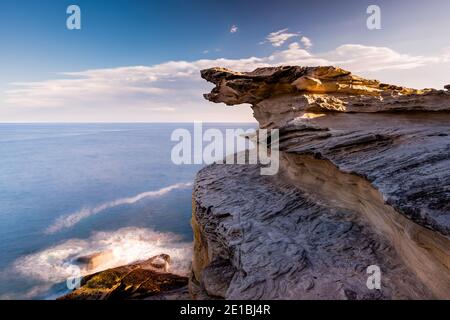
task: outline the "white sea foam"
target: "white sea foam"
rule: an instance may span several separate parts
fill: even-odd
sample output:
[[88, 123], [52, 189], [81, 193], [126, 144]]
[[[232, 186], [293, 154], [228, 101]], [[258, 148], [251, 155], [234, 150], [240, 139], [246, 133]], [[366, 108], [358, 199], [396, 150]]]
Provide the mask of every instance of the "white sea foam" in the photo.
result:
[[91, 216], [99, 213], [103, 211], [117, 206], [129, 204], [133, 204], [147, 198], [153, 198], [160, 197], [174, 190], [186, 188], [192, 186], [192, 183], [178, 183], [167, 187], [162, 188], [158, 190], [145, 192], [132, 197], [118, 199], [98, 205], [99, 206], [84, 208], [71, 214], [62, 216], [56, 219], [56, 221], [45, 230], [45, 233], [50, 234], [72, 227], [82, 220]]
[[[163, 253], [170, 255], [171, 259], [169, 271], [176, 274], [187, 275], [191, 261], [192, 247], [191, 242], [182, 242], [177, 234], [157, 232], [149, 229], [132, 227], [128, 227], [109, 232], [95, 232], [87, 239], [71, 239], [57, 245], [32, 254], [21, 257], [13, 263], [11, 270], [21, 276], [41, 281], [43, 285], [51, 283], [60, 283], [73, 276], [73, 268], [80, 268], [81, 275], [90, 274], [107, 269], [128, 264], [134, 262], [144, 260]], [[76, 262], [77, 258], [100, 252], [111, 252], [107, 260], [101, 261], [91, 269], [85, 265], [81, 265]]]

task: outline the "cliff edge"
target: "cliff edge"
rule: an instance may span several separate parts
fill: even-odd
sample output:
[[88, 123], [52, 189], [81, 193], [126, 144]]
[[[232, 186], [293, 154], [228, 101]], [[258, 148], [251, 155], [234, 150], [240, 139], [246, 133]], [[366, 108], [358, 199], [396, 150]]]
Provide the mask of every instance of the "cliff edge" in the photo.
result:
[[[260, 69], [245, 74], [217, 67], [201, 71], [202, 78], [215, 84], [215, 88], [204, 97], [213, 102], [222, 102], [228, 105], [250, 104], [260, 128], [279, 128], [280, 170], [275, 176], [260, 176], [257, 165], [211, 165], [199, 172], [194, 186], [192, 223], [195, 235], [195, 246], [190, 287], [191, 293], [198, 298], [258, 299], [385, 299], [450, 298], [450, 91], [446, 90], [425, 89], [419, 90], [381, 83], [375, 80], [368, 80], [336, 67], [309, 67], [286, 66]], [[381, 289], [370, 289], [367, 283], [369, 266], [379, 267], [382, 275]]]

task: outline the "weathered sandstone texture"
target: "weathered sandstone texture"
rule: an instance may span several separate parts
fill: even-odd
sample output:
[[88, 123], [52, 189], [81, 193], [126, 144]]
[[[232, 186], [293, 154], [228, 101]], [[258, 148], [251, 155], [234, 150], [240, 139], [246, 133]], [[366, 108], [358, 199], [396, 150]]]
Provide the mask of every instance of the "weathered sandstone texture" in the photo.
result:
[[222, 102], [228, 105], [247, 103], [251, 104], [254, 111], [254, 115], [261, 128], [267, 128], [280, 127], [295, 118], [309, 112], [316, 114], [321, 112], [372, 113], [377, 112], [450, 111], [450, 91], [430, 89], [418, 90], [381, 83], [375, 80], [367, 80], [354, 75], [342, 69], [333, 67], [287, 67], [261, 68], [249, 73], [241, 73], [222, 68], [215, 68], [203, 70], [200, 76], [216, 85], [210, 94], [205, 94], [205, 98], [213, 102]]
[[190, 297], [187, 289], [188, 279], [185, 277], [173, 274], [167, 272], [167, 267], [170, 262], [170, 257], [164, 254], [153, 257], [145, 261], [110, 269], [86, 276], [82, 280], [81, 287], [62, 297], [58, 300], [93, 300], [134, 299], [152, 299], [156, 300], [177, 299], [187, 299]]
[[[192, 222], [195, 235], [195, 246], [190, 288], [196, 298], [267, 299], [388, 299], [433, 298], [450, 299], [450, 91], [430, 89], [418, 90], [384, 84], [354, 76], [350, 72], [334, 67], [279, 67], [258, 69], [249, 73], [240, 73], [221, 68], [203, 70], [201, 76], [217, 86], [205, 97], [214, 102], [223, 102], [229, 105], [250, 103], [261, 128], [278, 128], [280, 133], [280, 172], [273, 176], [260, 176], [258, 165], [211, 165], [198, 173], [194, 189]], [[380, 266], [382, 273], [382, 290], [370, 290], [366, 285], [368, 275], [365, 270], [371, 265]]]

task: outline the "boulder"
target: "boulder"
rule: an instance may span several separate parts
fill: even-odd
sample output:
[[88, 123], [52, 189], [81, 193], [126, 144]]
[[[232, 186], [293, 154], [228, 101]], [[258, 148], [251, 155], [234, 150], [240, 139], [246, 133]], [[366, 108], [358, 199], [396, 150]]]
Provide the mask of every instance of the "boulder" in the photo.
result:
[[145, 261], [135, 263], [110, 269], [83, 277], [81, 287], [62, 297], [58, 300], [100, 300], [123, 299], [188, 299], [189, 295], [187, 289], [188, 279], [186, 277], [166, 272], [170, 259], [169, 255], [163, 254], [151, 258]]

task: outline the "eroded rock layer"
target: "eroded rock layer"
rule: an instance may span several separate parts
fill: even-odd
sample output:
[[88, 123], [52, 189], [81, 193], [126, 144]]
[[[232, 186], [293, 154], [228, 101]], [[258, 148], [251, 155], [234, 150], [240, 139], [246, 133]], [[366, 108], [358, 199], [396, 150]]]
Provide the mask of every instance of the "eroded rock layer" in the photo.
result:
[[[261, 128], [276, 128], [280, 130], [281, 170], [275, 177], [261, 177], [255, 166], [210, 166], [198, 174], [194, 196], [193, 226], [196, 235], [192, 291], [228, 298], [450, 298], [450, 91], [430, 89], [419, 90], [384, 84], [354, 76], [349, 72], [335, 67], [278, 67], [258, 69], [249, 73], [241, 73], [219, 68], [203, 70], [201, 76], [217, 86], [205, 97], [214, 102], [223, 102], [229, 105], [250, 103]], [[365, 285], [365, 268], [373, 264], [381, 266], [386, 279], [380, 292], [369, 291]]]
[[345, 70], [333, 67], [307, 67], [285, 66], [272, 68], [259, 68], [252, 72], [241, 73], [222, 68], [215, 68], [203, 70], [200, 76], [216, 85], [210, 94], [205, 94], [205, 98], [213, 102], [221, 102], [231, 105], [246, 103], [251, 104], [254, 111], [254, 115], [262, 128], [280, 127], [296, 117], [309, 112], [361, 112], [365, 113], [384, 112], [439, 111], [450, 111], [450, 92], [446, 90], [425, 89], [419, 90], [381, 83], [375, 80], [369, 80], [356, 76]]
[[[213, 165], [202, 170], [198, 175], [194, 191], [193, 225], [195, 232], [195, 243], [193, 267], [194, 278], [208, 296], [232, 299], [393, 299], [431, 297], [432, 293], [419, 281], [416, 275], [405, 267], [398, 255], [388, 241], [374, 233], [352, 210], [333, 207], [311, 197], [282, 176], [261, 176], [258, 165]], [[366, 284], [368, 277], [366, 270], [369, 265], [378, 265], [383, 273], [382, 290], [369, 290]]]
[[380, 114], [372, 115], [368, 119], [360, 114], [353, 115], [331, 114], [310, 120], [299, 119], [280, 129], [280, 149], [288, 153], [303, 154], [310, 154], [317, 158], [329, 160], [343, 172], [356, 174], [366, 179], [381, 193], [385, 201], [406, 216], [421, 225], [437, 231], [446, 236], [450, 236], [450, 113], [428, 114], [421, 113], [412, 115], [404, 114], [392, 115]]

